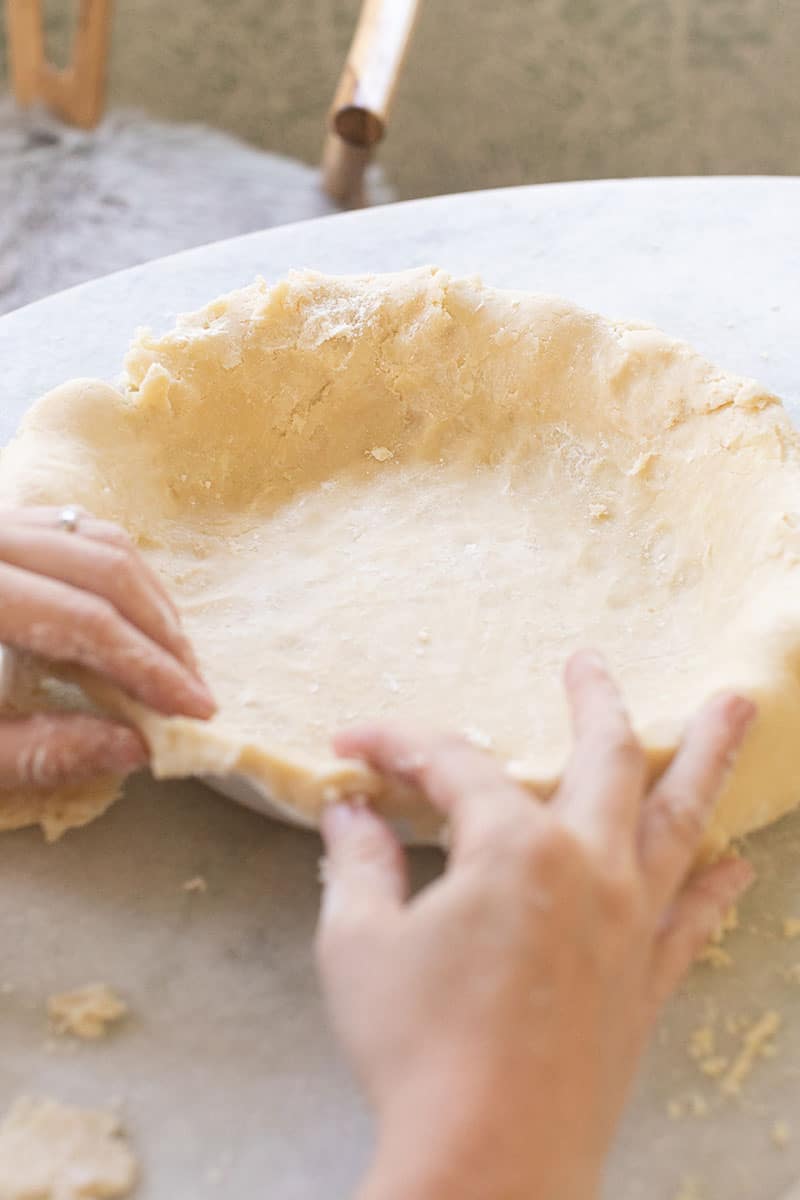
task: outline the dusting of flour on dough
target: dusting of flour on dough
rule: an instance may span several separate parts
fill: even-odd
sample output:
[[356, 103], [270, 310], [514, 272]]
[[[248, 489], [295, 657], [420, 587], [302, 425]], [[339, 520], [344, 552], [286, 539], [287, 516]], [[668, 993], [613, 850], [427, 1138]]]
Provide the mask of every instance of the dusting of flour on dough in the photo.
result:
[[0, 1197], [5, 1200], [110, 1200], [127, 1195], [135, 1183], [137, 1173], [135, 1159], [124, 1139], [118, 1117], [107, 1112], [73, 1107], [48, 1099], [19, 1098], [14, 1104], [0, 1127]]
[[128, 1012], [127, 1006], [106, 983], [92, 983], [71, 991], [52, 995], [46, 1004], [49, 1018], [55, 1032], [59, 1034], [70, 1034], [85, 1040], [96, 1040], [107, 1035], [109, 1025], [122, 1019]]

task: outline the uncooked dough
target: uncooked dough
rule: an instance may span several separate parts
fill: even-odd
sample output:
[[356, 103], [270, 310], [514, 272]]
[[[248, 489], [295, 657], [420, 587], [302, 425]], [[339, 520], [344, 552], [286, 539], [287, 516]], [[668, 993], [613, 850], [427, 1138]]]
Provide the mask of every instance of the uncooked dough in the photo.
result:
[[0, 1200], [88, 1200], [125, 1196], [136, 1180], [136, 1163], [130, 1150], [122, 1138], [119, 1119], [107, 1112], [70, 1107], [55, 1101], [20, 1098], [12, 1107], [0, 1128]]
[[108, 1026], [122, 1019], [128, 1012], [127, 1006], [113, 989], [104, 983], [91, 983], [72, 991], [55, 994], [49, 997], [47, 1005], [48, 1015], [56, 1033], [63, 1034], [68, 1033], [86, 1040], [94, 1040], [104, 1037], [108, 1031]]
[[800, 800], [800, 442], [780, 402], [757, 385], [712, 366], [690, 348], [648, 326], [609, 321], [551, 297], [504, 292], [430, 268], [393, 275], [335, 279], [301, 271], [270, 287], [262, 281], [215, 301], [160, 338], [142, 331], [131, 346], [120, 390], [92, 379], [69, 382], [35, 404], [0, 461], [0, 501], [9, 504], [78, 503], [125, 526], [173, 592], [221, 709], [211, 724], [160, 717], [97, 681], [83, 679], [94, 701], [136, 723], [151, 746], [158, 776], [243, 773], [309, 823], [338, 790], [364, 790], [422, 839], [434, 836], [436, 823], [419, 797], [331, 755], [328, 738], [337, 727], [370, 718], [401, 718], [462, 731], [506, 760], [513, 775], [547, 795], [563, 767], [570, 740], [560, 672], [570, 651], [589, 644], [604, 651], [622, 685], [655, 771], [673, 752], [689, 714], [716, 688], [737, 688], [758, 700], [761, 714], [717, 810], [709, 848], [778, 818]]

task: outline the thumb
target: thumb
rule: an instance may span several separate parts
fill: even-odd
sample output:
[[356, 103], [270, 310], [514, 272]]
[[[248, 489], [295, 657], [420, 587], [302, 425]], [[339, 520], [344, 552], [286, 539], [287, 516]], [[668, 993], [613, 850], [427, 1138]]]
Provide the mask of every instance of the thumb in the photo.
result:
[[326, 854], [323, 873], [324, 889], [320, 922], [320, 931], [345, 921], [348, 925], [401, 906], [407, 895], [407, 879], [405, 858], [400, 844], [388, 824], [366, 806], [339, 803], [328, 807], [322, 814], [321, 825]]

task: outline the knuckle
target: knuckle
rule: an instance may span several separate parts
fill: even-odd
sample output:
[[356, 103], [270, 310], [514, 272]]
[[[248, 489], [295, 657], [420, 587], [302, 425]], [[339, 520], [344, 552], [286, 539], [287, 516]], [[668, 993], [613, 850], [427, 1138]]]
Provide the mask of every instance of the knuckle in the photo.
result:
[[135, 552], [131, 544], [123, 542], [114, 542], [109, 549], [110, 559], [120, 571], [133, 572], [136, 565]]
[[576, 836], [563, 825], [556, 821], [549, 821], [545, 824], [538, 823], [528, 826], [519, 839], [519, 848], [525, 861], [533, 870], [547, 874], [572, 868], [583, 857], [583, 850]]
[[121, 546], [112, 546], [107, 556], [105, 566], [105, 572], [111, 582], [127, 591], [138, 586], [139, 582], [139, 575], [131, 551]]
[[585, 745], [586, 758], [591, 761], [598, 772], [611, 771], [643, 776], [646, 770], [646, 754], [631, 728], [626, 723], [609, 729], [595, 731]]
[[599, 889], [599, 901], [606, 917], [611, 919], [616, 924], [630, 925], [635, 923], [639, 913], [638, 892], [634, 875], [624, 870], [605, 874], [601, 879]]
[[129, 552], [133, 550], [133, 541], [126, 531], [119, 526], [111, 522], [105, 521], [99, 521], [96, 528], [97, 536], [103, 541], [124, 551]]
[[113, 640], [117, 622], [117, 612], [111, 603], [101, 597], [90, 597], [85, 603], [85, 611], [84, 616], [86, 624], [93, 633], [103, 640]]
[[673, 840], [688, 851], [694, 851], [704, 835], [707, 823], [704, 808], [681, 795], [676, 795], [666, 790], [659, 790], [652, 800], [655, 815], [659, 823]]
[[610, 758], [622, 766], [638, 771], [643, 770], [645, 765], [645, 755], [641, 745], [630, 727], [626, 725], [613, 735], [608, 744], [607, 752]]
[[716, 776], [722, 777], [732, 768], [736, 755], [736, 748], [729, 732], [725, 729], [714, 745], [710, 748], [709, 755], [711, 769]]

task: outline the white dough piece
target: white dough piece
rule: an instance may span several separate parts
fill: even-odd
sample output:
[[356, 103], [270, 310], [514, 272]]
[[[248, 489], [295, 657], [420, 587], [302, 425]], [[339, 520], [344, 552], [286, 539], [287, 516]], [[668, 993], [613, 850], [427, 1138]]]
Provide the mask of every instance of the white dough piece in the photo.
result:
[[13, 1106], [0, 1127], [0, 1200], [90, 1200], [126, 1196], [136, 1180], [136, 1163], [130, 1150], [121, 1136], [119, 1121], [114, 1115], [101, 1111], [70, 1107], [52, 1100], [21, 1098]]
[[73, 1035], [85, 1040], [94, 1040], [107, 1036], [108, 1026], [121, 1020], [128, 1012], [127, 1006], [113, 989], [104, 983], [91, 983], [74, 990], [55, 994], [49, 997], [47, 1005], [48, 1015], [56, 1033]]
[[0, 460], [0, 503], [79, 504], [124, 525], [173, 593], [221, 710], [211, 724], [161, 718], [95, 680], [82, 679], [94, 700], [135, 722], [151, 746], [158, 776], [244, 774], [309, 824], [337, 791], [365, 791], [385, 812], [405, 817], [417, 839], [433, 840], [437, 823], [418, 796], [333, 757], [328, 744], [333, 730], [356, 721], [393, 718], [462, 731], [499, 756], [532, 791], [551, 792], [571, 744], [560, 673], [568, 654], [586, 644], [603, 651], [619, 680], [656, 772], [673, 752], [687, 719], [711, 692], [735, 688], [756, 699], [761, 712], [716, 813], [708, 850], [775, 819], [800, 801], [800, 440], [780, 402], [753, 382], [715, 368], [687, 346], [648, 326], [611, 322], [553, 297], [504, 292], [430, 268], [392, 275], [333, 278], [302, 271], [222, 297], [160, 337], [142, 331], [132, 344], [121, 389], [91, 379], [68, 382], [36, 403]]

